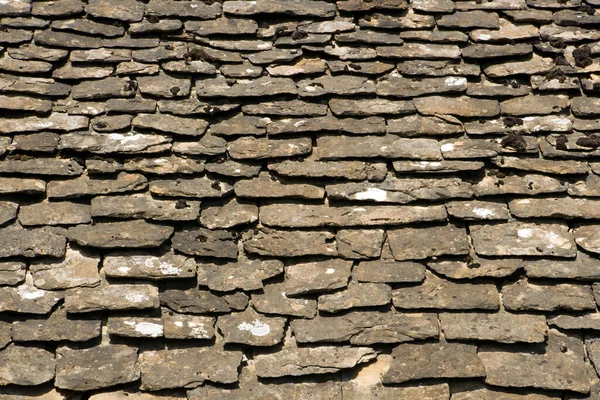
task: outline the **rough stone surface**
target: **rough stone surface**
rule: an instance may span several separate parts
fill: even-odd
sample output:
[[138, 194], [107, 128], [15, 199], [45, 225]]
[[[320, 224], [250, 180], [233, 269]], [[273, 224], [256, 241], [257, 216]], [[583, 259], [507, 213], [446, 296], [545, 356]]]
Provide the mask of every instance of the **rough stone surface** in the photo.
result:
[[56, 363], [54, 354], [48, 351], [38, 347], [21, 346], [12, 344], [0, 351], [0, 358], [3, 366], [0, 370], [0, 381], [3, 386], [10, 384], [26, 386], [32, 386], [41, 384], [49, 381], [54, 378], [54, 371]]
[[465, 314], [454, 314], [444, 313], [439, 315], [441, 327], [447, 339], [456, 340], [470, 340], [472, 339], [493, 341], [503, 343], [513, 343], [517, 342], [536, 343], [544, 342], [546, 338], [547, 326], [545, 316], [505, 313], [501, 312], [496, 314], [473, 313]]
[[151, 224], [144, 221], [129, 221], [127, 222], [115, 222], [99, 223], [94, 225], [80, 226], [70, 228], [67, 234], [69, 239], [74, 241], [83, 246], [87, 246], [105, 248], [139, 248], [158, 247], [173, 234], [173, 228], [165, 226]]
[[130, 310], [156, 308], [159, 306], [158, 291], [156, 287], [148, 284], [124, 284], [122, 285], [116, 285], [100, 286], [96, 288], [86, 288], [76, 289], [67, 293], [65, 300], [65, 308], [68, 313], [83, 313], [104, 310]]

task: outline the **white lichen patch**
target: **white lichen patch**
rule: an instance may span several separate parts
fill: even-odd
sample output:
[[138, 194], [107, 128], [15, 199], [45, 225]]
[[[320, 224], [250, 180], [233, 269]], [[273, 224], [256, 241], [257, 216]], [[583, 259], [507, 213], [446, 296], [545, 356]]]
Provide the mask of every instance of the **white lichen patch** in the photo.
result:
[[331, 274], [335, 273], [336, 270], [333, 268], [328, 268], [326, 271], [327, 274]]
[[360, 200], [386, 201], [388, 199], [388, 195], [387, 191], [377, 188], [367, 188], [365, 191], [357, 193], [354, 196], [355, 199]]
[[159, 337], [163, 335], [163, 326], [160, 324], [150, 322], [146, 322], [124, 321], [124, 324], [130, 326], [134, 327], [135, 331], [145, 336], [154, 337]]
[[466, 84], [467, 81], [466, 78], [462, 77], [447, 77], [444, 82], [448, 86], [461, 86], [465, 84]]
[[143, 302], [147, 300], [147, 296], [141, 293], [126, 293], [125, 296], [126, 300], [136, 303]]
[[270, 326], [264, 323], [257, 319], [250, 323], [244, 322], [238, 325], [238, 329], [244, 331], [249, 331], [252, 335], [261, 337], [266, 335], [270, 333]]
[[533, 235], [533, 230], [531, 229], [519, 229], [517, 233], [518, 237], [523, 238], [531, 238]]
[[480, 34], [478, 38], [479, 40], [486, 41], [491, 39], [491, 35], [487, 34]]
[[441, 146], [441, 150], [442, 152], [446, 152], [453, 151], [455, 147], [454, 144], [450, 143], [446, 143]]
[[486, 218], [494, 215], [495, 214], [494, 211], [491, 210], [486, 208], [479, 207], [475, 207], [472, 211], [478, 216], [482, 218]]
[[21, 298], [30, 300], [37, 299], [43, 297], [46, 293], [46, 291], [41, 290], [32, 285], [30, 285], [26, 283], [22, 285], [17, 288], [17, 292]]
[[181, 269], [177, 267], [170, 263], [164, 262], [160, 262], [159, 267], [160, 272], [164, 275], [175, 276], [181, 273]]

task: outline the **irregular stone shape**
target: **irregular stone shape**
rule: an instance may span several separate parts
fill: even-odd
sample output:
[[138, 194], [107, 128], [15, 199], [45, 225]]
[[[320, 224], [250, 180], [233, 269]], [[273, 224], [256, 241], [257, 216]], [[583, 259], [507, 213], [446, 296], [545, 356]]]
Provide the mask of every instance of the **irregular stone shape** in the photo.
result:
[[10, 118], [0, 118], [0, 133], [5, 134], [12, 134], [22, 132], [33, 132], [45, 130], [58, 131], [73, 131], [87, 128], [89, 119], [84, 116], [75, 116], [64, 113], [53, 113], [49, 116], [44, 118], [40, 117]]
[[290, 265], [285, 268], [285, 279], [284, 286], [286, 295], [293, 296], [315, 293], [327, 292], [346, 287], [350, 276], [351, 262], [338, 259], [332, 259], [334, 260], [318, 261]]
[[339, 230], [336, 235], [336, 240], [339, 252], [339, 257], [347, 259], [361, 259], [376, 258], [380, 256], [385, 234], [381, 228], [376, 230]]
[[256, 354], [254, 358], [258, 377], [265, 378], [287, 376], [298, 376], [312, 374], [334, 373], [344, 369], [352, 368], [357, 365], [371, 360], [377, 356], [377, 352], [370, 348], [366, 347], [335, 346], [320, 346], [316, 347], [311, 347], [285, 348], [278, 352], [270, 354]]
[[65, 48], [84, 49], [102, 48], [102, 39], [100, 38], [82, 35], [74, 33], [48, 30], [37, 31], [34, 35], [34, 41], [36, 45]]
[[498, 277], [498, 278], [510, 276], [523, 267], [524, 263], [522, 259], [518, 258], [511, 258], [489, 259], [481, 258], [474, 254], [470, 254], [465, 260], [448, 260], [428, 261], [427, 266], [438, 274], [445, 276], [452, 279], [472, 279], [482, 277]]
[[469, 28], [478, 28], [499, 29], [499, 19], [497, 14], [483, 11], [466, 11], [462, 12], [460, 11], [449, 15], [443, 15], [436, 23], [438, 27], [449, 28], [456, 28], [460, 29]]
[[258, 26], [256, 22], [250, 19], [234, 18], [229, 18], [224, 17], [206, 21], [191, 20], [185, 22], [185, 30], [201, 36], [206, 36], [222, 34], [239, 34], [237, 35], [246, 34], [251, 35], [257, 32]]
[[113, 179], [91, 178], [86, 175], [71, 180], [57, 181], [51, 181], [48, 186], [48, 198], [73, 198], [92, 195], [119, 193], [139, 190], [147, 187], [147, 180], [143, 175], [126, 173], [122, 172]]
[[183, 27], [183, 23], [181, 21], [174, 19], [170, 20], [164, 20], [154, 23], [144, 20], [138, 23], [134, 23], [130, 24], [128, 31], [131, 34], [162, 33], [169, 32], [174, 32], [179, 31]]
[[286, 78], [281, 78], [261, 77], [256, 79], [237, 81], [232, 85], [228, 85], [227, 80], [223, 77], [211, 79], [196, 80], [196, 93], [199, 98], [224, 97], [230, 98], [245, 97], [259, 97], [286, 94], [296, 94], [296, 86], [293, 80]]
[[466, 230], [455, 225], [445, 225], [434, 227], [409, 227], [405, 228], [389, 229], [387, 233], [388, 240], [391, 252], [395, 260], [415, 260], [444, 255], [461, 255], [469, 253], [469, 246]]
[[596, 253], [600, 253], [600, 243], [597, 238], [597, 234], [598, 228], [594, 225], [582, 225], [575, 228], [574, 232], [574, 236], [576, 244], [580, 247], [590, 252]]
[[366, 77], [355, 76], [351, 75], [339, 75], [335, 76], [322, 76], [318, 78], [301, 80], [297, 83], [298, 93], [301, 97], [314, 97], [328, 94], [345, 95], [352, 95], [370, 93], [375, 93], [376, 89], [374, 83]]
[[[118, 37], [123, 35], [125, 31], [123, 27], [100, 23], [84, 19], [71, 19], [67, 20], [53, 21], [51, 25], [51, 29], [58, 31], [71, 31], [83, 33], [94, 36], [111, 37]], [[70, 56], [72, 61], [79, 61], [81, 60], [80, 56], [83, 55], [83, 52], [76, 50]], [[122, 61], [127, 61], [128, 58]]]
[[391, 287], [387, 285], [378, 283], [350, 283], [346, 289], [332, 294], [318, 296], [318, 311], [334, 313], [352, 308], [356, 308], [387, 305], [391, 302]]
[[385, 132], [385, 119], [377, 117], [370, 117], [361, 119], [347, 118], [340, 119], [329, 116], [306, 119], [285, 119], [270, 123], [267, 127], [267, 133], [271, 135], [324, 131], [344, 132], [361, 135], [366, 134], [380, 134]]
[[161, 318], [129, 316], [110, 316], [107, 321], [106, 326], [109, 335], [113, 336], [143, 338], [154, 338], [163, 336], [163, 327]]
[[80, 391], [97, 389], [135, 381], [140, 378], [140, 370], [138, 364], [138, 349], [125, 345], [114, 345], [103, 345], [85, 349], [74, 349], [64, 346], [58, 347], [57, 352], [56, 375], [55, 385], [59, 388]]
[[327, 105], [310, 103], [299, 100], [291, 100], [287, 101], [262, 101], [257, 104], [247, 104], [242, 106], [242, 110], [244, 114], [257, 115], [293, 116], [325, 116], [327, 113]]
[[154, 280], [158, 280], [172, 278], [190, 278], [196, 276], [196, 264], [194, 259], [172, 253], [166, 253], [159, 256], [136, 254], [138, 253], [121, 253], [111, 253], [103, 257], [103, 271], [106, 276], [118, 278], [133, 278]]
[[600, 314], [596, 312], [591, 312], [575, 316], [567, 315], [558, 315], [547, 319], [548, 326], [549, 325], [555, 326], [561, 329], [572, 330], [578, 330], [582, 329], [587, 330], [600, 330]]
[[[462, 49], [462, 57], [470, 59], [483, 59], [501, 57], [511, 57], [524, 55], [532, 53], [533, 49], [532, 45], [520, 43], [513, 45], [472, 44]], [[495, 69], [490, 68], [490, 71], [499, 71], [500, 67]], [[496, 64], [501, 65], [508, 67], [508, 64]]]
[[508, 194], [534, 195], [542, 193], [553, 193], [564, 192], [567, 188], [564, 181], [544, 175], [534, 174], [526, 175], [510, 175], [500, 178], [497, 176], [486, 176], [479, 182], [473, 186], [474, 196], [482, 196]]
[[186, 201], [184, 204], [175, 200], [159, 200], [155, 199], [148, 193], [138, 193], [125, 196], [99, 196], [92, 199], [91, 204], [91, 213], [94, 217], [133, 218], [141, 218], [154, 220], [177, 221], [188, 221], [197, 219], [199, 214], [200, 203], [195, 201]]
[[26, 264], [19, 262], [7, 261], [5, 262], [0, 262], [0, 285], [5, 286], [7, 285], [11, 286], [16, 285], [24, 281], [26, 272]]
[[352, 277], [356, 280], [360, 282], [389, 283], [414, 282], [420, 282], [424, 280], [425, 276], [425, 267], [421, 264], [413, 262], [397, 262], [389, 260], [375, 260], [373, 261], [361, 261], [358, 265], [353, 268]]
[[293, 2], [289, 2], [284, 0], [259, 0], [255, 3], [249, 3], [245, 1], [228, 1], [223, 6], [223, 12], [227, 14], [242, 15], [271, 14], [282, 14], [300, 16], [329, 17], [333, 17], [335, 13], [336, 9], [335, 5], [327, 3], [323, 1], [310, 1], [302, 0]]
[[215, 318], [209, 317], [175, 313], [168, 311], [162, 313], [162, 318], [164, 326], [164, 336], [168, 339], [212, 339], [215, 335], [214, 330]]
[[66, 240], [64, 230], [56, 228], [44, 227], [24, 230], [12, 226], [0, 229], [0, 258], [15, 256], [23, 256], [29, 258], [41, 256], [57, 257], [61, 257], [65, 254]]
[[199, 159], [187, 158], [173, 156], [168, 157], [135, 159], [126, 160], [123, 166], [123, 170], [130, 172], [139, 172], [159, 175], [178, 174], [192, 174], [204, 172], [204, 161]]
[[303, 155], [311, 152], [312, 146], [312, 140], [308, 137], [299, 137], [291, 139], [276, 139], [248, 137], [243, 137], [227, 143], [227, 151], [231, 158], [238, 160], [253, 159], [261, 159], [289, 157]]
[[210, 257], [230, 259], [237, 259], [238, 255], [238, 251], [235, 234], [224, 230], [216, 230], [212, 231], [204, 228], [196, 228], [198, 229], [180, 231], [176, 232], [171, 241], [174, 249], [185, 254], [206, 257]]
[[85, 8], [86, 12], [95, 17], [102, 18], [112, 19], [125, 22], [136, 22], [141, 21], [144, 15], [144, 5], [134, 0], [125, 0], [116, 5], [107, 0], [90, 0]]
[[580, 117], [592, 117], [600, 115], [598, 108], [600, 105], [600, 99], [592, 97], [583, 96], [579, 97], [576, 97], [571, 100], [571, 109], [574, 115]]
[[418, 200], [439, 200], [451, 198], [468, 198], [472, 197], [471, 185], [457, 178], [420, 179], [414, 178], [396, 178], [390, 174], [385, 181], [378, 183], [347, 183], [328, 185], [326, 187], [327, 197], [331, 199], [351, 200], [360, 201], [370, 201], [386, 203], [399, 203], [403, 204], [412, 202]]
[[515, 115], [520, 116], [536, 114], [544, 115], [560, 111], [569, 106], [569, 98], [564, 95], [531, 95], [502, 101], [500, 105], [502, 114]]
[[51, 262], [44, 260], [43, 262], [37, 261], [33, 261], [30, 266], [30, 271], [32, 272], [35, 286], [40, 289], [51, 290], [55, 290], [66, 289], [76, 287], [92, 287], [100, 284], [100, 276], [98, 273], [98, 266], [100, 262], [100, 257], [91, 254], [84, 250], [73, 248], [68, 248], [63, 261]]
[[266, 134], [266, 125], [272, 121], [270, 119], [251, 116], [246, 116], [239, 114], [233, 117], [211, 125], [211, 133], [220, 136], [243, 135], [256, 135], [258, 136]]
[[84, 288], [74, 289], [68, 292], [65, 298], [65, 310], [70, 313], [81, 313], [105, 310], [128, 310], [149, 309], [159, 307], [158, 289], [154, 286], [147, 284], [111, 284], [94, 288]]
[[538, 74], [543, 74], [549, 72], [554, 66], [553, 60], [550, 58], [545, 58], [534, 54], [530, 60], [524, 61], [515, 61], [508, 63], [500, 63], [488, 66], [484, 70], [486, 75], [492, 78], [497, 78], [523, 74], [531, 75]]
[[12, 2], [3, 3], [0, 7], [0, 14], [4, 17], [14, 17], [23, 15], [27, 15], [31, 12], [32, 5], [30, 0], [17, 0]]
[[521, 158], [515, 157], [502, 156], [490, 160], [499, 167], [506, 168], [528, 171], [543, 173], [563, 175], [574, 174], [583, 174], [587, 173], [587, 163], [576, 161], [567, 161], [540, 159]]
[[432, 273], [426, 272], [424, 282], [416, 286], [409, 286], [396, 289], [393, 292], [393, 303], [395, 307], [402, 309], [422, 309], [424, 308], [458, 310], [476, 309], [497, 310], [499, 307], [499, 297], [495, 285], [491, 284], [480, 284], [458, 283], [443, 279]]
[[80, 225], [69, 229], [67, 235], [70, 240], [74, 241], [83, 246], [87, 246], [103, 248], [141, 248], [158, 247], [172, 235], [174, 229], [172, 227], [156, 225], [140, 220], [135, 221], [117, 222], [101, 222], [94, 225]]
[[267, 314], [286, 315], [305, 318], [312, 318], [316, 315], [317, 304], [316, 300], [300, 298], [291, 298], [286, 295], [286, 287], [284, 283], [274, 283], [263, 286], [263, 293], [252, 293], [252, 306], [259, 312]]
[[19, 205], [18, 203], [10, 201], [0, 201], [0, 224], [3, 224], [16, 218]]
[[279, 317], [269, 317], [258, 313], [251, 308], [247, 308], [244, 312], [225, 315], [218, 318], [217, 327], [223, 334], [225, 343], [237, 343], [255, 346], [272, 346], [281, 342], [283, 338], [287, 319]]
[[8, 159], [0, 162], [0, 172], [9, 174], [13, 173], [22, 174], [50, 175], [63, 176], [69, 176], [80, 175], [84, 168], [74, 160], [66, 159], [44, 158], [37, 158], [28, 160]]
[[84, 204], [80, 204], [69, 202], [44, 202], [21, 206], [19, 213], [19, 220], [23, 226], [42, 225], [63, 225], [87, 223], [91, 222], [91, 217], [90, 206]]
[[61, 135], [61, 139], [59, 149], [63, 149], [81, 152], [87, 152], [97, 154], [121, 153], [125, 154], [154, 153], [162, 152], [171, 148], [171, 139], [165, 136], [152, 134], [130, 133], [114, 133], [104, 134], [88, 133], [84, 134], [78, 133], [72, 133]]
[[499, 103], [495, 100], [488, 100], [472, 98], [464, 96], [454, 98], [438, 96], [430, 96], [412, 99], [418, 112], [426, 115], [445, 114], [449, 114], [461, 117], [494, 117], [500, 113], [500, 108]]
[[393, 114], [393, 115], [410, 113], [416, 111], [411, 101], [396, 101], [385, 99], [360, 99], [356, 100], [350, 99], [330, 99], [329, 105], [333, 113], [338, 116], [359, 116], [363, 117], [368, 116], [384, 114]]
[[453, 134], [462, 133], [464, 130], [463, 126], [456, 121], [449, 118], [431, 117], [424, 117], [417, 115], [412, 115], [396, 119], [387, 119], [387, 132], [398, 135], [403, 137], [428, 136], [448, 135]]
[[188, 155], [203, 155], [210, 156], [224, 154], [227, 150], [227, 142], [223, 139], [206, 133], [199, 141], [187, 142], [175, 142], [172, 149], [174, 153]]
[[354, 311], [335, 316], [319, 315], [312, 319], [296, 319], [291, 321], [290, 325], [296, 339], [300, 343], [332, 342], [336, 343], [349, 341], [353, 345], [371, 345], [381, 343], [399, 343], [439, 336], [438, 322], [435, 314], [407, 313], [372, 311]]
[[383, 384], [393, 384], [426, 378], [470, 378], [483, 377], [487, 374], [484, 366], [477, 356], [477, 347], [468, 344], [438, 342], [440, 343], [402, 344], [394, 348], [392, 352], [392, 361], [388, 371], [382, 377]]
[[463, 171], [476, 171], [483, 168], [483, 163], [475, 161], [457, 161], [448, 160], [444, 161], [394, 161], [393, 166], [395, 171], [401, 173], [451, 173]]
[[254, 232], [250, 232], [245, 235], [243, 244], [245, 251], [252, 254], [265, 255], [278, 257], [296, 257], [308, 255], [337, 255], [337, 247], [335, 241], [335, 235], [327, 231], [289, 231], [277, 230], [266, 228], [261, 228]]
[[235, 293], [227, 295], [218, 295], [214, 294], [208, 290], [201, 290], [196, 286], [190, 289], [185, 290], [175, 286], [168, 286], [165, 290], [161, 292], [160, 297], [161, 304], [176, 312], [200, 314], [209, 313], [220, 313], [229, 312], [232, 310], [242, 310], [246, 308], [248, 301], [248, 297], [242, 293]]
[[427, 207], [419, 206], [364, 206], [360, 207], [342, 206], [310, 205], [291, 203], [285, 204], [273, 204], [260, 207], [260, 222], [267, 226], [286, 227], [334, 227], [357, 226], [402, 225], [415, 222], [438, 221], [446, 220], [446, 212], [443, 206], [431, 206]]
[[[495, 390], [485, 386], [485, 384], [476, 385], [476, 386], [465, 384], [464, 390], [453, 392], [452, 396], [454, 400], [492, 400], [500, 398], [504, 400], [558, 400], [559, 397], [543, 394], [524, 392], [514, 393], [501, 390]], [[453, 386], [454, 391], [456, 387]]]
[[203, 207], [200, 219], [201, 226], [211, 229], [225, 229], [240, 225], [252, 224], [258, 220], [258, 207], [253, 204], [238, 201], [236, 197], [224, 204], [218, 204], [213, 206]]
[[24, 135], [14, 135], [11, 145], [15, 150], [19, 150], [37, 152], [45, 152], [52, 153], [57, 149], [60, 138], [58, 134], [51, 132], [45, 132], [41, 133], [36, 133]]
[[85, 67], [68, 63], [56, 69], [52, 72], [52, 77], [56, 79], [74, 80], [89, 79], [100, 79], [110, 77], [115, 68], [111, 66], [93, 66]]
[[241, 363], [243, 354], [241, 351], [229, 350], [224, 350], [214, 347], [197, 347], [177, 349], [142, 351], [139, 357], [139, 365], [142, 377], [140, 390], [153, 391], [171, 388], [193, 388], [201, 385], [205, 380], [220, 383], [234, 383], [238, 381], [238, 368]]
[[277, 260], [271, 260], [249, 259], [242, 258], [235, 263], [217, 264], [206, 263], [198, 264], [198, 283], [202, 286], [208, 286], [211, 290], [225, 292], [232, 291], [239, 289], [246, 291], [258, 290], [263, 288], [263, 281], [279, 275], [283, 273], [283, 263]]
[[11, 333], [13, 340], [18, 342], [41, 341], [62, 341], [81, 342], [90, 340], [101, 336], [101, 320], [85, 319], [69, 317], [63, 308], [59, 308], [47, 317], [43, 319], [35, 318], [13, 321], [11, 329]]
[[154, 180], [150, 182], [150, 193], [160, 196], [195, 198], [201, 198], [222, 197], [230, 194], [233, 190], [232, 186], [227, 183], [205, 177], [199, 178], [181, 178], [174, 180]]
[[570, 335], [565, 335], [551, 328], [548, 333], [548, 342], [544, 353], [522, 352], [508, 352], [492, 347], [484, 347], [479, 349], [478, 356], [485, 366], [486, 374], [485, 380], [487, 384], [506, 387], [533, 387], [551, 390], [569, 390], [582, 393], [588, 393], [590, 389], [590, 383], [586, 372], [583, 343], [580, 338]]
[[519, 218], [531, 218], [540, 217], [544, 218], [579, 219], [596, 219], [600, 217], [597, 208], [600, 203], [594, 199], [564, 197], [562, 198], [542, 198], [520, 199], [514, 199], [508, 202], [511, 214]]
[[196, 118], [192, 119], [188, 118], [183, 118], [170, 115], [154, 114], [138, 114], [133, 118], [132, 125], [136, 128], [148, 129], [163, 132], [182, 135], [199, 136], [205, 132], [208, 126], [207, 122]]
[[5, 54], [4, 57], [0, 58], [0, 70], [6, 71], [14, 73], [37, 74], [41, 74], [49, 72], [52, 68], [52, 64], [42, 61], [29, 61], [13, 59], [13, 58]]
[[490, 225], [470, 225], [470, 234], [477, 254], [486, 256], [550, 256], [571, 258], [576, 256], [576, 246], [566, 224], [556, 223], [533, 223], [512, 221], [512, 222]]
[[492, 201], [474, 200], [472, 201], [453, 201], [445, 204], [448, 214], [453, 217], [464, 220], [472, 221], [483, 220], [509, 220], [509, 210], [504, 201]]
[[160, 73], [159, 75], [153, 76], [140, 76], [137, 80], [140, 92], [144, 95], [148, 95], [160, 98], [173, 98], [186, 97], [189, 95], [191, 88], [191, 81], [188, 79], [183, 79], [164, 73]]
[[401, 46], [383, 46], [375, 48], [379, 57], [388, 58], [413, 59], [455, 59], [460, 58], [460, 51], [459, 47], [455, 45], [437, 44], [411, 43], [406, 43]]
[[523, 279], [506, 286], [502, 289], [503, 301], [505, 308], [509, 310], [521, 311], [526, 310], [548, 311], [563, 310], [579, 310], [595, 309], [595, 303], [591, 288], [588, 286], [572, 284], [533, 284]]
[[146, 12], [151, 15], [162, 17], [189, 17], [203, 19], [213, 19], [221, 15], [222, 11], [222, 8], [221, 4], [215, 3], [208, 4], [201, 1], [194, 1], [183, 3], [177, 1], [167, 0], [151, 0], [146, 6]]
[[21, 346], [10, 344], [0, 352], [0, 364], [3, 366], [0, 369], [0, 385], [5, 386], [10, 384], [26, 386], [36, 386], [54, 379], [54, 372], [56, 364], [54, 354], [46, 350], [37, 347]]
[[533, 278], [552, 278], [565, 279], [588, 280], [596, 280], [600, 273], [600, 267], [597, 262], [598, 260], [583, 252], [578, 252], [576, 259], [572, 260], [530, 260], [524, 264], [527, 276]]
[[0, 312], [12, 312], [34, 314], [48, 314], [51, 310], [63, 297], [62, 292], [53, 292], [39, 289], [34, 286], [31, 274], [27, 274], [25, 278], [25, 282], [18, 286], [12, 287], [0, 287]]
[[32, 98], [24, 96], [0, 96], [0, 109], [6, 110], [23, 111], [31, 111], [39, 113], [47, 113], [51, 111], [52, 107], [52, 102], [49, 100], [44, 100]]
[[449, 93], [457, 93], [467, 91], [467, 79], [462, 77], [428, 78], [416, 80], [402, 77], [392, 74], [389, 78], [381, 81], [377, 85], [377, 94], [381, 96], [408, 97], [414, 97], [428, 94]]
[[285, 160], [269, 164], [268, 169], [275, 172], [279, 175], [294, 177], [321, 178], [333, 178], [357, 181], [367, 180], [372, 181], [382, 181], [388, 171], [384, 163], [367, 163], [359, 161], [351, 161], [323, 162], [306, 159], [299, 161]]
[[262, 174], [257, 178], [237, 181], [234, 186], [235, 193], [238, 197], [253, 198], [290, 198], [313, 199], [321, 199], [325, 196], [325, 192], [322, 187], [308, 184], [301, 184], [287, 183], [272, 179], [266, 174]]
[[439, 314], [441, 328], [446, 339], [471, 340], [480, 340], [493, 341], [503, 343], [515, 343], [519, 342], [532, 343], [541, 343], [545, 341], [547, 332], [546, 319], [543, 315], [514, 314], [503, 312], [489, 314], [487, 313], [443, 313]]

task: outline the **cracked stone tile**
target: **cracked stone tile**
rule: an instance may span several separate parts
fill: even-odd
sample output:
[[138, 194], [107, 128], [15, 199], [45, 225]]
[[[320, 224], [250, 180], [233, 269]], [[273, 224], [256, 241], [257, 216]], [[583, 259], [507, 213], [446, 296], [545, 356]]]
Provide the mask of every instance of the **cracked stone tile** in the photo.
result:
[[12, 337], [15, 342], [46, 341], [59, 341], [82, 342], [97, 338], [101, 335], [101, 320], [76, 318], [67, 314], [63, 307], [56, 310], [45, 319], [35, 318], [30, 318], [14, 321], [11, 327], [11, 333]]
[[198, 283], [202, 286], [208, 286], [210, 290], [225, 292], [233, 291], [237, 289], [241, 289], [245, 291], [251, 291], [263, 289], [263, 281], [277, 276], [283, 274], [284, 270], [282, 261], [276, 260], [249, 259], [240, 257], [235, 263], [227, 263], [223, 264], [207, 263], [198, 264]]

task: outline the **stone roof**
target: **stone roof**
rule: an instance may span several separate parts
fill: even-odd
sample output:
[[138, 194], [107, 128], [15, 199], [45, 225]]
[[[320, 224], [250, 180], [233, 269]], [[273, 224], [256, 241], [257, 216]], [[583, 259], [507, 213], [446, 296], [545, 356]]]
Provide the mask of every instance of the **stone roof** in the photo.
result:
[[0, 400], [294, 399], [509, 400], [600, 399], [600, 223], [600, 1], [594, 0], [61, 0], [0, 0]]

